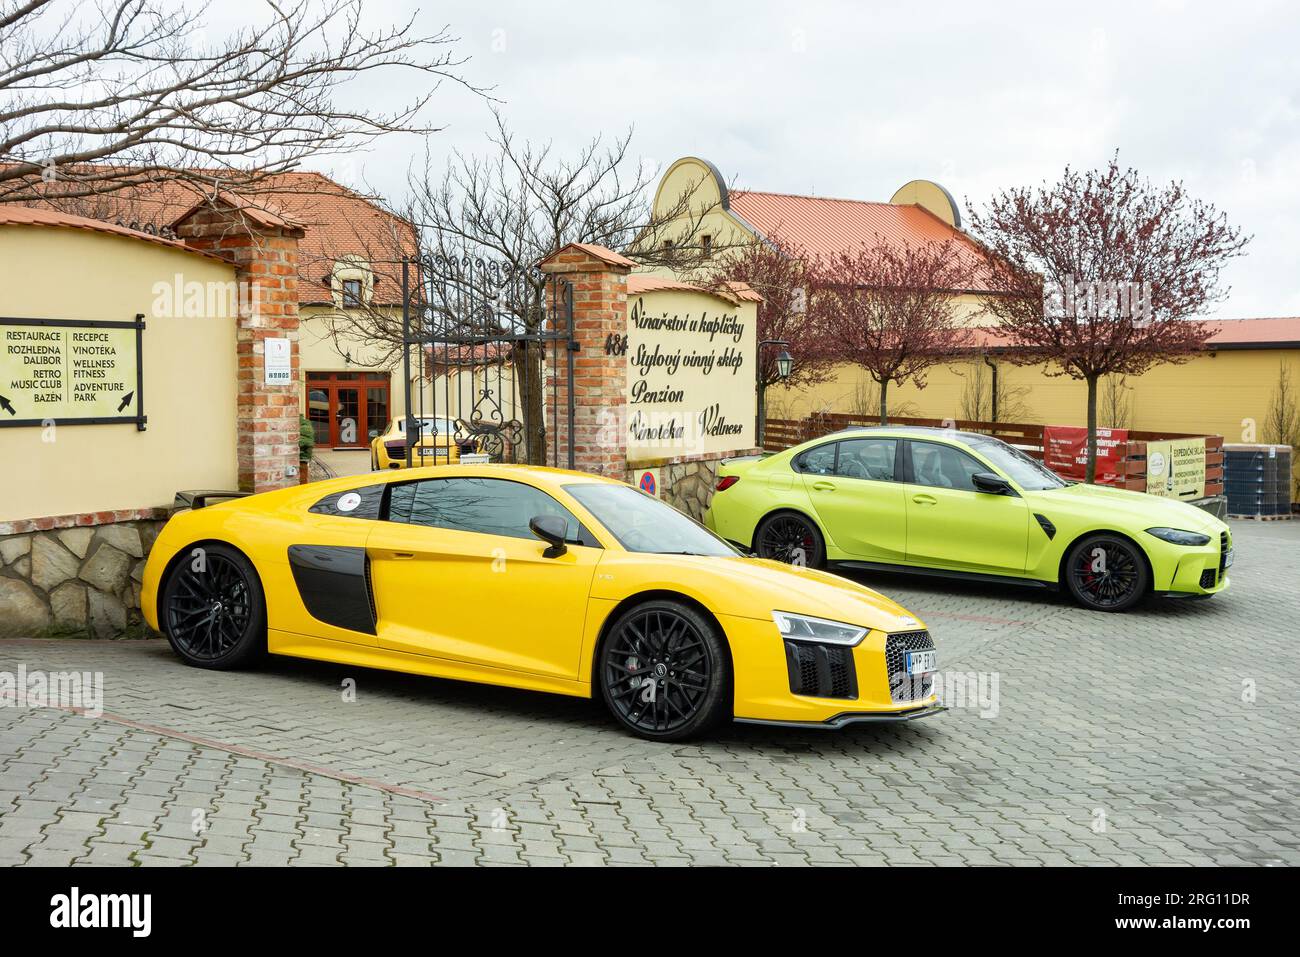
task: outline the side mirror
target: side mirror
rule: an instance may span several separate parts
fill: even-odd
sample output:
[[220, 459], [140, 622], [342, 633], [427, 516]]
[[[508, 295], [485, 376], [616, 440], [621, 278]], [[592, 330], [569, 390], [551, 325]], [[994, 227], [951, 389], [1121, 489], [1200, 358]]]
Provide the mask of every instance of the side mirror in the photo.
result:
[[567, 549], [565, 542], [568, 524], [565, 519], [555, 515], [538, 515], [531, 518], [529, 522], [529, 528], [537, 537], [548, 543], [549, 547], [543, 553], [544, 557], [551, 558], [556, 558], [566, 553]]
[[990, 494], [1003, 495], [1014, 494], [1010, 484], [1005, 478], [990, 472], [982, 472], [972, 475], [972, 481], [977, 491]]

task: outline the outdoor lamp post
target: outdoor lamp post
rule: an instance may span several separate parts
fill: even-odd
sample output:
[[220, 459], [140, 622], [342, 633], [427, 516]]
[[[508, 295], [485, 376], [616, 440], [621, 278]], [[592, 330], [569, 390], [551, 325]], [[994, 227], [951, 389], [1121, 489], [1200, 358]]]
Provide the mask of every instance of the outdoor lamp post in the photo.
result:
[[[756, 364], [756, 385], [758, 393], [756, 431], [758, 448], [763, 449], [765, 441], [765, 398], [766, 384], [762, 378], [762, 351], [764, 347], [773, 345], [788, 346], [789, 342], [785, 340], [773, 339], [760, 341], [758, 345], [758, 360]], [[778, 381], [788, 380], [793, 368], [793, 359], [787, 349], [783, 348], [776, 359]]]

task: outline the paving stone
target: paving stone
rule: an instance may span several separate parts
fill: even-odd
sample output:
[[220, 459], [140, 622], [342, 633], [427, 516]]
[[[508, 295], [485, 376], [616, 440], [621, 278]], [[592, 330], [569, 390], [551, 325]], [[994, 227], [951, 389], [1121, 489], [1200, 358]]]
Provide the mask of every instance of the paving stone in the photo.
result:
[[[0, 641], [0, 670], [103, 671], [107, 712], [174, 735], [48, 709], [0, 709], [0, 864], [125, 865], [607, 865], [926, 866], [936, 864], [1247, 865], [1300, 864], [1294, 729], [1300, 725], [1300, 667], [1286, 623], [1300, 618], [1300, 594], [1277, 578], [1300, 548], [1300, 523], [1234, 524], [1238, 558], [1232, 589], [1204, 603], [1154, 603], [1117, 618], [1086, 613], [1057, 596], [904, 577], [862, 577], [924, 618], [936, 637], [942, 666], [953, 677], [998, 675], [997, 714], [957, 703], [943, 716], [902, 726], [862, 726], [827, 735], [741, 725], [721, 728], [706, 740], [663, 746], [622, 735], [588, 701], [364, 671], [365, 709], [340, 705], [336, 689], [357, 670], [285, 659], [239, 675], [178, 668], [164, 642]], [[272, 755], [264, 760], [226, 750], [220, 741]], [[1255, 681], [1255, 701], [1242, 701], [1244, 679]], [[194, 811], [204, 811], [205, 830], [193, 834]], [[1093, 832], [1101, 811], [1107, 828]]]

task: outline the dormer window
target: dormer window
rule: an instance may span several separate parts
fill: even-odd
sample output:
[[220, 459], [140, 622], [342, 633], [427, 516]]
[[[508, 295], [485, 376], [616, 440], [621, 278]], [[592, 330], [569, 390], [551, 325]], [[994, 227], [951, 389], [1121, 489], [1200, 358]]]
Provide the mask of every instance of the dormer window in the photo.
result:
[[364, 284], [361, 279], [345, 279], [341, 282], [342, 302], [343, 307], [361, 307], [363, 303], [363, 292]]

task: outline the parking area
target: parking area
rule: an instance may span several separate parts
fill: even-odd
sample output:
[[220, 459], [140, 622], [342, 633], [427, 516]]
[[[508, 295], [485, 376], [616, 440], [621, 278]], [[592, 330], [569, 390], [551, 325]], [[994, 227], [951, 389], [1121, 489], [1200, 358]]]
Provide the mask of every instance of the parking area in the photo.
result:
[[1300, 618], [1300, 522], [1233, 523], [1238, 556], [1229, 591], [1209, 601], [1156, 602], [1121, 617], [1084, 612], [1058, 596], [1010, 588], [881, 575], [863, 579], [922, 615], [936, 637], [951, 711], [902, 726], [858, 726], [836, 733], [730, 726], [704, 742], [659, 746], [621, 734], [594, 702], [282, 659], [252, 673], [214, 673], [183, 667], [162, 641], [107, 642], [24, 640], [0, 642], [0, 672], [102, 672], [105, 713], [94, 718], [59, 708], [0, 708], [0, 864], [713, 864], [1299, 864]]

